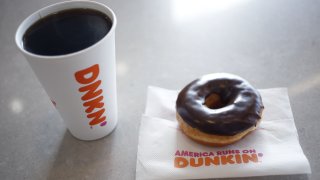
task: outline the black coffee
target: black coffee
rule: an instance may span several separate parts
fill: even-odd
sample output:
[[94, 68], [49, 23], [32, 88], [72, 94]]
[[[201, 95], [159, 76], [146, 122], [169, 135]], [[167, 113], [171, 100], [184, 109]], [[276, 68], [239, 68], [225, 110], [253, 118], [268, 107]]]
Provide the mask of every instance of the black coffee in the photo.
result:
[[41, 19], [31, 26], [26, 32], [23, 37], [23, 45], [26, 50], [35, 54], [52, 56], [55, 55], [62, 55], [75, 52], [86, 48], [94, 44], [98, 41], [102, 39], [109, 31], [111, 29], [112, 23], [108, 16], [98, 11], [90, 9], [69, 9], [71, 10], [66, 10], [53, 14], [47, 16]]

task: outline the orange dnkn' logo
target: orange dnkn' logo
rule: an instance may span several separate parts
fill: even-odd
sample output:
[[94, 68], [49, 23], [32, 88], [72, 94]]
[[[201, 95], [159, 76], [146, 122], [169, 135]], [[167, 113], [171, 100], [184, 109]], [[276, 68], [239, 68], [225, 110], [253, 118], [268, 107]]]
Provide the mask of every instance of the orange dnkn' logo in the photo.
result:
[[104, 126], [107, 124], [106, 117], [104, 114], [105, 110], [103, 100], [103, 94], [102, 96], [103, 91], [100, 87], [102, 81], [98, 79], [99, 72], [100, 72], [98, 63], [94, 65], [92, 66], [81, 70], [76, 72], [75, 74], [75, 78], [77, 82], [81, 84], [81, 86], [78, 90], [80, 91], [78, 92], [84, 93], [81, 98], [83, 102], [83, 107], [86, 108], [85, 111], [87, 114], [87, 118], [92, 119], [89, 123], [90, 127], [94, 126], [95, 125], [100, 124], [100, 126]]

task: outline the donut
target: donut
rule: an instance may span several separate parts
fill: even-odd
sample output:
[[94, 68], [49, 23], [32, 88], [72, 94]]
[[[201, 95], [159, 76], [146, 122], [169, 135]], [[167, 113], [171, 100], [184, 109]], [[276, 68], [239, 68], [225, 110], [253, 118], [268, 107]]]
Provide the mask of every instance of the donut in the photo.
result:
[[202, 144], [212, 146], [225, 146], [237, 142], [251, 132], [256, 129], [261, 120], [262, 114], [264, 107], [261, 96], [257, 90], [241, 77], [232, 74], [224, 73], [216, 73], [205, 75], [191, 82], [179, 92], [176, 102], [176, 117], [182, 132], [195, 141]]

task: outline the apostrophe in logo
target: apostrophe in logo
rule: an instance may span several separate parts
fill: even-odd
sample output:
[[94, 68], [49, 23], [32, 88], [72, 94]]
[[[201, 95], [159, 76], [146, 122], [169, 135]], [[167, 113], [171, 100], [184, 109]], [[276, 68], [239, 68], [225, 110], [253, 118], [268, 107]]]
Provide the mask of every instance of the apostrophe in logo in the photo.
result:
[[183, 150], [177, 150], [175, 154], [174, 163], [174, 167], [177, 168], [195, 167], [210, 166], [217, 166], [226, 165], [241, 164], [256, 163], [261, 162], [260, 159], [263, 155], [262, 153], [257, 153], [255, 149], [251, 149], [247, 150], [231, 150], [212, 152], [194, 152]]
[[98, 77], [100, 72], [98, 63], [92, 66], [81, 70], [76, 72], [75, 74], [75, 78], [77, 82], [81, 84], [81, 87], [78, 89], [80, 93], [84, 93], [81, 98], [84, 103], [83, 102], [83, 107], [86, 108], [85, 111], [87, 114], [87, 118], [92, 119], [89, 123], [90, 127], [100, 124], [100, 126], [104, 126], [107, 124], [106, 117], [104, 114], [105, 112], [104, 104], [103, 99], [104, 98], [102, 94], [103, 92], [104, 91], [100, 88], [101, 82]]
[[51, 99], [52, 104], [56, 107], [56, 102], [55, 101]]

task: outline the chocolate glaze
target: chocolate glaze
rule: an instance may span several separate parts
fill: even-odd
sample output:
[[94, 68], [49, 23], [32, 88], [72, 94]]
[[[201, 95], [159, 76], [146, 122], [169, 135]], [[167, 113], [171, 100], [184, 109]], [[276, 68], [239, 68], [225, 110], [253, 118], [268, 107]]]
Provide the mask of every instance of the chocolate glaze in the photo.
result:
[[[227, 136], [231, 136], [244, 131], [256, 125], [259, 119], [261, 119], [261, 115], [264, 108], [261, 97], [258, 91], [245, 80], [235, 75], [224, 73], [208, 74], [195, 80], [186, 86], [179, 94], [176, 103], [176, 108], [178, 113], [186, 123], [193, 127], [198, 129], [203, 132], [210, 134], [222, 135]], [[220, 96], [222, 103], [226, 106], [216, 109], [211, 109], [204, 105], [206, 97], [214, 93]]]

